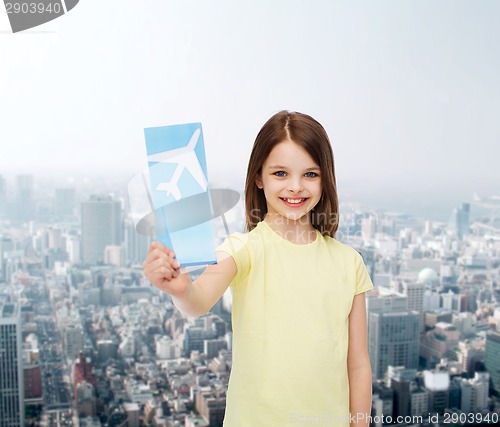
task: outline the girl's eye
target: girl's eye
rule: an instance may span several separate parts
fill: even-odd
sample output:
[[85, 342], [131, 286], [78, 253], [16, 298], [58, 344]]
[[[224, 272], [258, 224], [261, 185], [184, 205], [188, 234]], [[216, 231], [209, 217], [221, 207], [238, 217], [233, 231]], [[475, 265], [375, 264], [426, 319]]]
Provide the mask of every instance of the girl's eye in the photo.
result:
[[279, 177], [283, 177], [287, 174], [283, 171], [278, 171], [273, 174]]
[[304, 175], [309, 178], [313, 178], [318, 176], [318, 174], [314, 172], [308, 172]]

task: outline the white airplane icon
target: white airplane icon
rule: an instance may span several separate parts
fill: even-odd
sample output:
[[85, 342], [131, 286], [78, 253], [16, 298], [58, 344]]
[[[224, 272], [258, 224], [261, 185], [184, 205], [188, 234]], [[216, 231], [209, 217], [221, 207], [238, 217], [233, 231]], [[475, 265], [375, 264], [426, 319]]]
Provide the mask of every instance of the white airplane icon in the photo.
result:
[[159, 184], [155, 189], [159, 191], [165, 191], [177, 200], [181, 199], [181, 193], [178, 186], [178, 182], [185, 168], [192, 176], [203, 190], [206, 191], [208, 184], [204, 173], [194, 150], [201, 134], [201, 129], [197, 128], [193, 133], [187, 145], [183, 147], [159, 153], [148, 155], [149, 162], [178, 164], [170, 181]]

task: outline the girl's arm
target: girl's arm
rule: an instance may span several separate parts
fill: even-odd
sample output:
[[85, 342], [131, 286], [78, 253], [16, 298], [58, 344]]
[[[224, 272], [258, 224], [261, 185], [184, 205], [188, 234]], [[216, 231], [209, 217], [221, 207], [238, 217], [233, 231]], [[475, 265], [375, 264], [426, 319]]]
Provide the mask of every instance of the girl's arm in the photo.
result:
[[371, 413], [372, 395], [372, 373], [368, 354], [367, 337], [367, 328], [366, 311], [365, 292], [355, 295], [349, 318], [349, 340], [347, 361], [350, 393], [350, 402], [351, 426], [366, 427], [369, 425], [369, 417]]
[[170, 294], [174, 304], [180, 311], [189, 316], [200, 316], [206, 314], [222, 296], [237, 272], [236, 265], [232, 257], [224, 252], [217, 252], [217, 264], [209, 265], [205, 270], [193, 283], [188, 273], [179, 269], [179, 264], [175, 259], [175, 253], [158, 242], [153, 242], [150, 246], [143, 268], [146, 276], [155, 287]]

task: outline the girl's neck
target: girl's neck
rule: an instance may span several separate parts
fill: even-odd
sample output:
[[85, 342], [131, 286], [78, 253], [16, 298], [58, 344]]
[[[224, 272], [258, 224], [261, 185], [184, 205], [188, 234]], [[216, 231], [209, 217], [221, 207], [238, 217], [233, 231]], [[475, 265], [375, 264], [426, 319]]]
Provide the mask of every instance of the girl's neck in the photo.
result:
[[312, 225], [308, 215], [307, 218], [302, 218], [298, 220], [292, 220], [282, 216], [283, 215], [267, 213], [264, 220], [273, 230], [283, 238], [293, 243], [300, 244], [305, 244], [313, 242], [317, 237], [316, 229]]

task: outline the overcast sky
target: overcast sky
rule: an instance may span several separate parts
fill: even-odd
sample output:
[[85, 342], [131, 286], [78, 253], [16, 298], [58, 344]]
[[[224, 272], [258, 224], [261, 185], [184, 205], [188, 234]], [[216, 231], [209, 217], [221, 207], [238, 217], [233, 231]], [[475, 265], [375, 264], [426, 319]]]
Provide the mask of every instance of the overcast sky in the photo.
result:
[[432, 193], [437, 198], [451, 194], [498, 193], [500, 143], [500, 46], [500, 1], [338, 1], [254, 0], [250, 1], [82, 0], [71, 12], [55, 21], [22, 33], [11, 34], [6, 14], [0, 12], [0, 174], [35, 173], [133, 175], [147, 165], [143, 127], [202, 121], [211, 182], [237, 186], [243, 183], [248, 157], [255, 135], [268, 117], [282, 108], [310, 113], [325, 126], [333, 143], [339, 192], [377, 196]]

